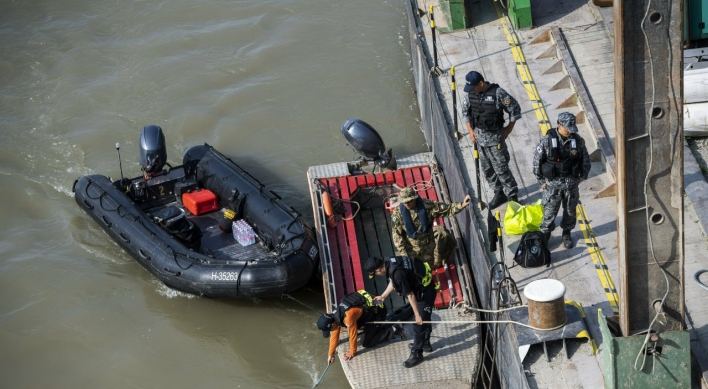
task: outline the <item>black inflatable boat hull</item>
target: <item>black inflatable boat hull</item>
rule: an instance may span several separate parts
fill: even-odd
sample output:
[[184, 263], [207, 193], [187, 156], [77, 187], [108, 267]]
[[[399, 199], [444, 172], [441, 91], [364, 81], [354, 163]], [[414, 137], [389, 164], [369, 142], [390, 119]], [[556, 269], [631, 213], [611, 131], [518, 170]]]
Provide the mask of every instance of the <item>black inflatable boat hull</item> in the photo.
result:
[[[191, 250], [152, 220], [144, 210], [145, 204], [136, 203], [123, 189], [125, 183], [111, 182], [108, 177], [100, 175], [86, 175], [74, 183], [75, 202], [103, 228], [106, 233], [143, 266], [168, 286], [186, 292], [210, 297], [229, 298], [273, 298], [300, 288], [310, 280], [317, 263], [318, 254], [312, 230], [303, 223], [299, 214], [282, 203], [277, 196], [264, 190], [262, 185], [234, 163], [206, 144], [188, 150], [185, 154], [185, 170], [199, 181], [200, 185], [218, 194], [220, 206], [235, 205], [223, 194], [237, 191], [243, 218], [253, 226], [259, 237], [273, 248], [273, 259], [238, 257], [225, 258]], [[211, 228], [206, 234], [225, 234]]]

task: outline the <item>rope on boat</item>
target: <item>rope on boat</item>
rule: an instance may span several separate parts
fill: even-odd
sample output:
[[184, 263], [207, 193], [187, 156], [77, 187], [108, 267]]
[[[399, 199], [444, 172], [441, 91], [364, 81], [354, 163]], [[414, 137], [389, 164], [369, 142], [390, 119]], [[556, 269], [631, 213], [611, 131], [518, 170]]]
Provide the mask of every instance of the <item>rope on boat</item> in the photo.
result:
[[[322, 184], [319, 180], [315, 179], [314, 182], [318, 187], [318, 189], [322, 191], [327, 193], [333, 201], [332, 208], [333, 206], [335, 220], [340, 220], [349, 221], [353, 220], [361, 209], [361, 205], [356, 201], [350, 200], [346, 200], [333, 195], [329, 192], [328, 188]], [[344, 217], [345, 210], [341, 202], [346, 202], [357, 206], [356, 212], [355, 210], [350, 217]]]
[[[556, 327], [552, 328], [540, 328], [534, 327], [525, 323], [509, 320], [480, 321], [478, 320], [461, 320], [457, 321], [453, 320], [444, 320], [442, 321], [422, 321], [423, 324], [482, 324], [505, 323], [513, 324], [518, 325], [532, 329], [538, 331], [548, 331], [557, 329], [563, 327], [567, 323], [564, 323]], [[368, 324], [417, 324], [417, 321], [371, 321], [373, 322], [368, 322]]]
[[[112, 209], [106, 208], [103, 203], [104, 197], [108, 196], [109, 193], [91, 179], [87, 178], [88, 182], [84, 189], [85, 197], [94, 200], [98, 200], [99, 206], [105, 211], [114, 212], [119, 216], [124, 219], [128, 216], [133, 217], [134, 221], [149, 233], [152, 237], [156, 237], [155, 233], [145, 226], [141, 217], [132, 213], [125, 211], [124, 207], [116, 202], [116, 208]], [[174, 261], [180, 269], [185, 270], [189, 269], [193, 265], [195, 261], [202, 263], [206, 262], [202, 259], [193, 257], [187, 253], [180, 252], [175, 250], [169, 245], [161, 239], [157, 239], [157, 242], [166, 248], [172, 255]], [[177, 254], [193, 261], [185, 268], [180, 265], [177, 259]], [[102, 192], [98, 197], [92, 197], [89, 192], [89, 189], [92, 185], [96, 190]], [[122, 210], [124, 213], [120, 214]]]
[[321, 315], [323, 315], [325, 314], [321, 312], [298, 300], [286, 293], [285, 293], [281, 295], [281, 299], [288, 298], [289, 298], [295, 301], [309, 309]]

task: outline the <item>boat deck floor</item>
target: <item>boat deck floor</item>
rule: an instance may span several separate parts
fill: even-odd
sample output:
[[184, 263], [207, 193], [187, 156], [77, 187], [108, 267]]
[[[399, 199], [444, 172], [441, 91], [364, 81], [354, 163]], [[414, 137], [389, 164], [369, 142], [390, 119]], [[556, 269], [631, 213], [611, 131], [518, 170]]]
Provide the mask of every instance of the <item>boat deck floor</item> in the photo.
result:
[[[540, 0], [532, 3], [534, 29], [513, 31], [497, 2], [486, 1], [473, 3], [470, 29], [437, 34], [437, 54], [440, 67], [445, 74], [437, 79], [447, 107], [452, 107], [452, 92], [449, 70], [454, 65], [458, 85], [464, 85], [464, 75], [473, 69], [481, 72], [488, 81], [498, 84], [519, 101], [523, 115], [507, 140], [511, 159], [510, 167], [518, 183], [521, 203], [527, 204], [541, 198], [540, 188], [532, 174], [533, 152], [545, 126], [554, 126], [559, 112], [568, 111], [575, 114], [594, 110], [596, 117], [585, 114], [585, 123], [577, 122], [590, 153], [603, 154], [597, 136], [606, 136], [611, 143], [614, 137], [614, 108], [613, 45], [610, 22], [602, 18], [609, 12], [601, 12], [590, 2], [583, 0], [554, 1]], [[605, 317], [617, 312], [617, 296], [615, 283], [619, 282], [616, 217], [616, 198], [610, 189], [614, 183], [614, 176], [603, 160], [593, 159], [590, 178], [580, 184], [581, 204], [587, 215], [586, 221], [578, 214], [578, 224], [571, 234], [577, 245], [568, 251], [562, 247], [559, 228], [551, 237], [552, 265], [548, 268], [525, 269], [518, 266], [509, 269], [520, 290], [534, 280], [549, 278], [560, 280], [567, 288], [565, 298], [580, 303], [585, 312], [590, 334], [602, 351], [601, 336], [597, 319], [599, 309]], [[568, 358], [560, 340], [532, 345], [522, 362], [527, 381], [518, 387], [545, 388], [603, 388], [603, 360], [586, 339], [567, 340]], [[704, 252], [708, 252], [708, 244], [694, 208], [707, 199], [699, 196], [698, 204], [685, 199], [684, 237], [686, 305], [693, 346], [705, 360], [708, 347], [708, 310], [705, 303], [706, 291], [699, 288], [690, 278], [697, 269], [708, 267]], [[587, 90], [589, 106], [583, 108], [563, 68], [554, 41], [542, 37], [554, 28], [562, 30], [570, 62]], [[470, 178], [469, 187], [474, 187], [475, 173], [473, 148], [461, 118], [458, 130], [465, 135], [457, 144]], [[504, 234], [505, 262], [510, 266], [520, 236]], [[433, 0], [436, 27], [444, 30], [446, 23], [438, 0]], [[432, 42], [429, 14], [421, 16], [426, 43]], [[494, 195], [482, 176], [482, 200], [487, 202]], [[486, 212], [477, 216], [480, 224], [486, 228]], [[593, 120], [602, 127], [598, 131], [589, 126]], [[545, 118], [539, 115], [539, 105], [548, 113]], [[686, 171], [686, 185], [695, 184]], [[463, 90], [459, 87], [457, 101], [461, 101]], [[491, 255], [497, 260], [502, 260], [498, 251]], [[504, 215], [505, 205], [498, 209]], [[693, 159], [687, 151], [686, 160]]]
[[202, 235], [200, 250], [203, 254], [212, 256], [216, 259], [221, 260], [239, 260], [260, 261], [275, 260], [279, 257], [273, 252], [268, 250], [260, 240], [256, 239], [255, 243], [247, 246], [243, 246], [234, 238], [233, 234], [222, 231], [219, 227], [219, 223], [224, 214], [223, 210], [219, 210], [201, 215], [193, 215], [180, 203], [176, 201], [163, 206], [171, 206], [176, 207], [182, 210], [190, 221], [200, 228]]
[[[432, 353], [424, 353], [424, 360], [420, 365], [413, 368], [406, 368], [401, 365], [410, 355], [409, 345], [413, 337], [411, 325], [405, 326], [407, 341], [397, 338], [372, 348], [358, 348], [357, 355], [349, 361], [342, 363], [343, 369], [353, 388], [452, 388], [469, 388], [478, 362], [478, 344], [479, 340], [478, 327], [467, 323], [472, 320], [476, 320], [476, 315], [459, 309], [434, 310], [432, 321], [445, 321], [445, 324], [434, 324], [431, 337]], [[342, 355], [349, 350], [347, 335], [342, 335], [338, 352], [341, 361]]]
[[[320, 177], [316, 167], [310, 168], [319, 186], [326, 189], [335, 200], [340, 198], [346, 216], [352, 215], [341, 220], [333, 227], [326, 230], [331, 261], [332, 273], [337, 277], [332, 283], [336, 302], [348, 293], [363, 289], [378, 295], [385, 290], [387, 282], [382, 276], [371, 279], [362, 273], [362, 263], [371, 256], [386, 258], [396, 255], [391, 233], [391, 212], [385, 206], [386, 193], [396, 192], [407, 186], [417, 187], [420, 197], [436, 201], [442, 198], [434, 183], [430, 168], [427, 164], [406, 168], [400, 168], [392, 172], [352, 176], [342, 172], [343, 176]], [[434, 306], [440, 308], [452, 305], [463, 300], [454, 261], [449, 261], [448, 269], [433, 269], [434, 275], [440, 284], [440, 290]], [[389, 306], [396, 308], [405, 303], [395, 292], [390, 299]], [[450, 222], [439, 218], [434, 222], [440, 225], [450, 226]]]

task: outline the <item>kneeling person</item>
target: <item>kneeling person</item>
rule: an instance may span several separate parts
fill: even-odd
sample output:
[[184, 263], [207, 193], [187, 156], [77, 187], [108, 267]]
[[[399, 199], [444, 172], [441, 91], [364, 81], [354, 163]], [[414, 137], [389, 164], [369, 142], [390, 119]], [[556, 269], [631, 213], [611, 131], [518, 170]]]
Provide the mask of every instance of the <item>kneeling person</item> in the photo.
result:
[[340, 329], [344, 327], [348, 330], [350, 350], [344, 354], [344, 360], [349, 360], [356, 356], [358, 335], [358, 329], [363, 326], [363, 334], [362, 346], [367, 347], [372, 347], [395, 336], [402, 336], [403, 332], [400, 326], [385, 324], [370, 324], [374, 321], [384, 321], [387, 313], [383, 304], [376, 305], [371, 295], [363, 289], [345, 296], [335, 310], [330, 314], [323, 315], [318, 319], [317, 328], [322, 331], [324, 337], [329, 337], [328, 364], [332, 364], [334, 360], [334, 355], [339, 342]]

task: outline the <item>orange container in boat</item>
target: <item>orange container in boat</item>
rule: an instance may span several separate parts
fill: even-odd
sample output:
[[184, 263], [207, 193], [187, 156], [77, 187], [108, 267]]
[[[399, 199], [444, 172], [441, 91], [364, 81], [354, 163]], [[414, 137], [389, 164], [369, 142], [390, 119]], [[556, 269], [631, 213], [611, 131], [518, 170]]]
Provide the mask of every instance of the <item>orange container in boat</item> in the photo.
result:
[[203, 189], [182, 194], [182, 204], [194, 215], [200, 215], [212, 212], [218, 209], [218, 205], [216, 195], [208, 189]]

